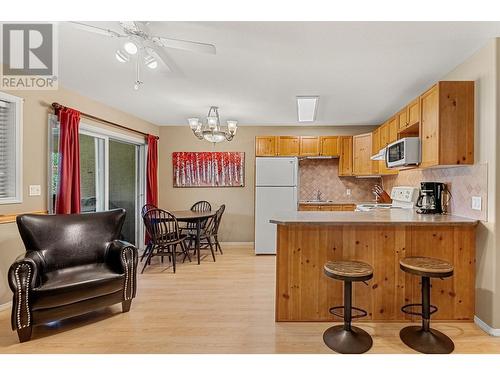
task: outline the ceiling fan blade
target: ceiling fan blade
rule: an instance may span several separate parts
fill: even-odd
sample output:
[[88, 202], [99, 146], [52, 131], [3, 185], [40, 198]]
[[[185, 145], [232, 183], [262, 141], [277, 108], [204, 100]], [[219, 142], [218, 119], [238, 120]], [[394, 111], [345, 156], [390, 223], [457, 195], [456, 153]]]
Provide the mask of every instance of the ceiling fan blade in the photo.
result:
[[147, 24], [147, 22], [139, 21], [133, 21], [133, 23], [138, 30], [148, 35], [150, 35], [150, 30]]
[[178, 49], [195, 52], [201, 53], [212, 54], [216, 55], [216, 49], [215, 45], [211, 44], [190, 41], [168, 38], [160, 37], [152, 37], [153, 41], [154, 41], [164, 47]]
[[153, 41], [145, 41], [144, 46], [153, 52], [163, 63], [166, 68], [169, 72], [174, 72], [179, 73], [180, 71], [176, 65], [173, 61], [168, 55], [164, 48]]
[[127, 36], [125, 35], [119, 34], [119, 33], [115, 31], [110, 29], [102, 28], [95, 26], [79, 22], [70, 21], [71, 24], [80, 29], [97, 34], [112, 37], [119, 38]]

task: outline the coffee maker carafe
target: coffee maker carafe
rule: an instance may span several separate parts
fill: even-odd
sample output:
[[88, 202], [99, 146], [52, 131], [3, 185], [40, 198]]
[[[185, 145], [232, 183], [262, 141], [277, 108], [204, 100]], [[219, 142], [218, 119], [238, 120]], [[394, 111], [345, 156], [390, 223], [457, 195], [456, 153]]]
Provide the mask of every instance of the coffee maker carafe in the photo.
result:
[[443, 194], [446, 188], [445, 183], [433, 182], [421, 182], [421, 193], [417, 201], [416, 206], [420, 208], [417, 209], [417, 213], [424, 214], [443, 214]]

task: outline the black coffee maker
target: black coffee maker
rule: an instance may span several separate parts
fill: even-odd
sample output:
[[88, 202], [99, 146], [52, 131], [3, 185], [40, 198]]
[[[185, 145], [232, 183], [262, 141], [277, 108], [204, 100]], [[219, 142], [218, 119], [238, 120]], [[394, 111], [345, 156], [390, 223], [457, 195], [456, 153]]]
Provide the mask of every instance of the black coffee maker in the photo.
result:
[[446, 190], [446, 186], [444, 183], [434, 182], [421, 182], [421, 192], [416, 204], [418, 208], [416, 213], [425, 214], [443, 214], [443, 194]]

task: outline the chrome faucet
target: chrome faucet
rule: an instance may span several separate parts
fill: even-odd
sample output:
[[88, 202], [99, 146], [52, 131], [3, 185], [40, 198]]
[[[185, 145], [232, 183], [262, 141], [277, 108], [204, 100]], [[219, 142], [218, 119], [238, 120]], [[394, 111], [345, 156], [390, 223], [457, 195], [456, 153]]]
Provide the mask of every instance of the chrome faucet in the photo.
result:
[[317, 201], [322, 201], [322, 194], [320, 190], [318, 188], [316, 198]]

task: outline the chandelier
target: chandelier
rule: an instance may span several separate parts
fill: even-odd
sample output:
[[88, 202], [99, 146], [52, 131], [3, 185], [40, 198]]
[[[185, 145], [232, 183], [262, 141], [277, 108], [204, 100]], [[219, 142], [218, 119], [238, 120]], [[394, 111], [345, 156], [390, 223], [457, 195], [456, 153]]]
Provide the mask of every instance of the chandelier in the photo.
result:
[[238, 121], [230, 120], [227, 121], [227, 129], [223, 129], [220, 124], [220, 119], [218, 109], [216, 106], [211, 106], [208, 113], [205, 124], [197, 118], [189, 118], [188, 121], [191, 129], [196, 137], [201, 140], [204, 139], [207, 141], [214, 143], [218, 143], [225, 140], [230, 141], [234, 138], [237, 130], [237, 125]]

